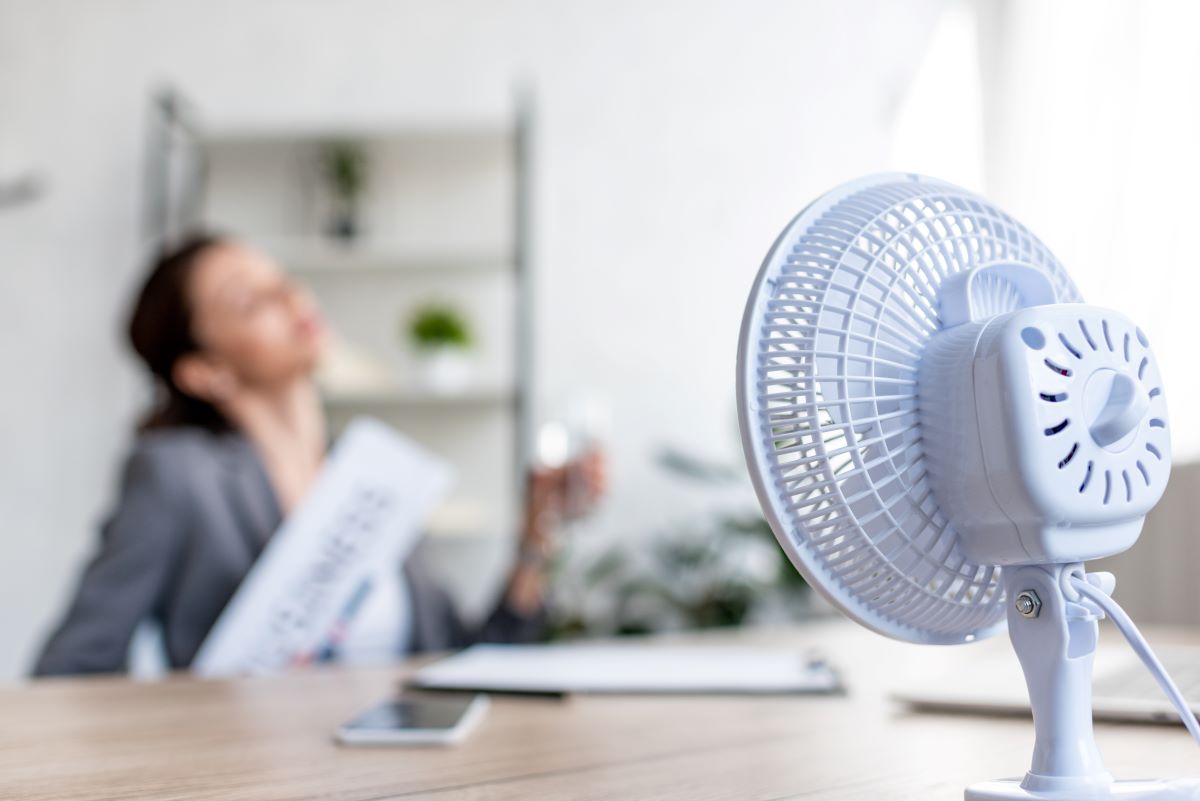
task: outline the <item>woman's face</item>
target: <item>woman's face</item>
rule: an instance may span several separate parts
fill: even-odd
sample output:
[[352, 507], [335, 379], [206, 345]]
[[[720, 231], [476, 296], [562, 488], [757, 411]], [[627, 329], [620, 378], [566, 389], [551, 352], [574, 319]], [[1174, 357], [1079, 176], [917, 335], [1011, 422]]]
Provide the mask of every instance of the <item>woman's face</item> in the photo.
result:
[[249, 387], [271, 387], [311, 373], [319, 360], [324, 339], [324, 324], [311, 294], [293, 281], [271, 260], [247, 247], [234, 243], [221, 243], [202, 252], [190, 276], [188, 290], [192, 308], [192, 333], [205, 357], [234, 374], [241, 385]]

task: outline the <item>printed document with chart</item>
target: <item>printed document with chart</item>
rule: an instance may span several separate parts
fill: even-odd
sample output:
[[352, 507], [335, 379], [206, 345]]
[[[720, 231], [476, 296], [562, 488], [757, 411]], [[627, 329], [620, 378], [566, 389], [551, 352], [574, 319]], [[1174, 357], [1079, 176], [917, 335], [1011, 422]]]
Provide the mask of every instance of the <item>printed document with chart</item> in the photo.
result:
[[395, 565], [396, 571], [419, 539], [423, 525], [451, 487], [451, 469], [439, 459], [380, 422], [361, 418], [351, 423], [335, 444], [313, 488], [278, 529], [208, 635], [194, 661], [193, 672], [208, 676], [271, 672], [311, 660], [325, 645], [379, 565]]

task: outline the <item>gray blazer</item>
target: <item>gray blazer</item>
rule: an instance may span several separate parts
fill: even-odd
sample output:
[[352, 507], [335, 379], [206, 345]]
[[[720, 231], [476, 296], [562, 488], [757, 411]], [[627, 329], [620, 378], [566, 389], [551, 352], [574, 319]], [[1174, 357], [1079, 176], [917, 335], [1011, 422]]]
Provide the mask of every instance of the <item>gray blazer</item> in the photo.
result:
[[[133, 631], [142, 620], [155, 619], [161, 625], [167, 658], [173, 669], [189, 666], [201, 643], [283, 517], [273, 489], [255, 447], [240, 433], [215, 434], [198, 428], [176, 428], [142, 434], [128, 459], [116, 510], [104, 526], [98, 552], [87, 567], [65, 617], [44, 648], [33, 672], [38, 675], [124, 671]], [[417, 651], [450, 649], [480, 640], [515, 641], [539, 637], [542, 621], [519, 616], [501, 603], [479, 628], [463, 624], [447, 594], [423, 570], [416, 556], [403, 565], [411, 598], [412, 645]]]

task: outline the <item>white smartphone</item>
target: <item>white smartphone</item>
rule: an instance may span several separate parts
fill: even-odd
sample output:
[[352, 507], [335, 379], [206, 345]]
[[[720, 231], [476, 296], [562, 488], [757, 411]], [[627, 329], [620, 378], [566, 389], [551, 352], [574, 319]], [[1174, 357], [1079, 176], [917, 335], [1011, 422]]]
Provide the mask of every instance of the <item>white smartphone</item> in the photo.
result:
[[484, 715], [488, 706], [487, 695], [477, 694], [469, 697], [439, 697], [405, 696], [376, 705], [339, 727], [336, 733], [337, 742], [348, 745], [447, 745], [456, 743], [466, 737]]

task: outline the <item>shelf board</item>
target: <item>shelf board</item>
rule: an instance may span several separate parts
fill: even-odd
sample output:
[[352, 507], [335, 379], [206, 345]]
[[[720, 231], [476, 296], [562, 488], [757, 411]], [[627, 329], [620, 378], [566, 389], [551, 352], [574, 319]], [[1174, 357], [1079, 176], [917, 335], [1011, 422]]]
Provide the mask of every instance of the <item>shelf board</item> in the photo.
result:
[[403, 275], [408, 274], [497, 272], [513, 270], [515, 265], [513, 254], [502, 249], [470, 251], [419, 251], [386, 243], [368, 241], [341, 243], [318, 237], [287, 239], [256, 238], [260, 247], [283, 264], [293, 274], [304, 276], [352, 276], [359, 277]]
[[453, 140], [464, 141], [509, 138], [515, 134], [515, 124], [511, 117], [481, 114], [471, 115], [402, 119], [366, 118], [330, 125], [327, 120], [310, 119], [221, 121], [215, 120], [206, 122], [201, 139], [207, 147], [238, 146], [261, 144], [309, 144], [340, 140], [349, 140], [365, 142], [392, 141]]
[[439, 544], [451, 544], [490, 543], [501, 538], [502, 534], [496, 530], [446, 528], [431, 525], [427, 529], [426, 542], [431, 542], [435, 547]]
[[429, 409], [441, 407], [453, 409], [471, 406], [489, 406], [509, 404], [514, 400], [514, 391], [501, 387], [474, 387], [451, 393], [439, 393], [421, 389], [401, 386], [370, 387], [339, 389], [321, 388], [321, 397], [326, 406], [344, 408], [349, 407], [372, 408], [391, 407]]
[[478, 500], [460, 497], [452, 497], [435, 509], [427, 521], [426, 530], [428, 537], [437, 540], [472, 540], [493, 539], [499, 532], [493, 521], [486, 511], [487, 506]]

